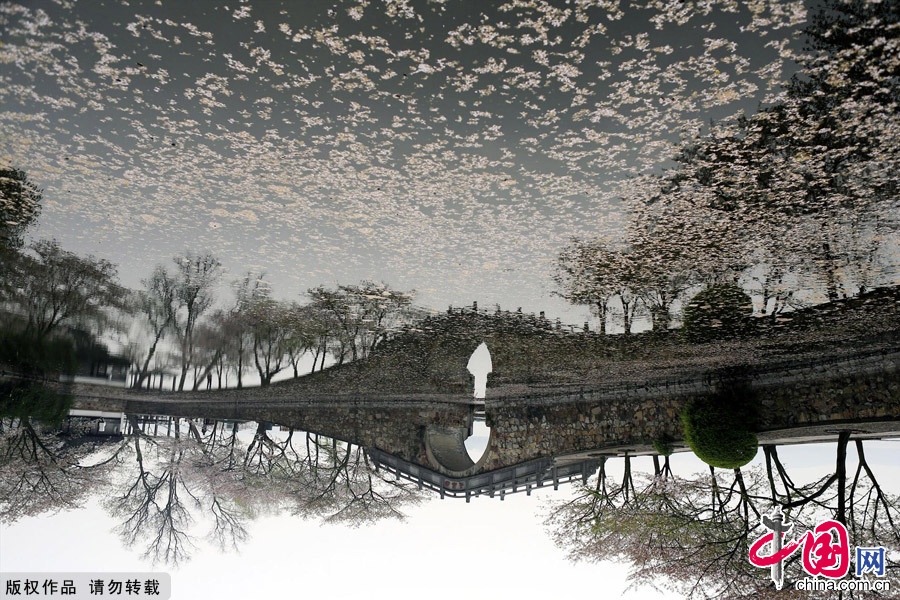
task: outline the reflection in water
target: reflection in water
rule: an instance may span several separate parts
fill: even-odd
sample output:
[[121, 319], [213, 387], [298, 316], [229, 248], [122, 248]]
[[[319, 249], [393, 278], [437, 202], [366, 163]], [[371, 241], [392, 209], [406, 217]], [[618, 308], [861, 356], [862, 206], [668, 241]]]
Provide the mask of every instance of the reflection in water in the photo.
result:
[[[248, 542], [257, 516], [278, 515], [356, 526], [403, 519], [410, 508], [431, 498], [476, 504], [558, 489], [545, 522], [548, 534], [573, 560], [625, 562], [633, 582], [657, 584], [691, 597], [763, 597], [773, 591], [768, 571], [751, 566], [747, 559], [749, 545], [764, 532], [759, 520], [775, 506], [783, 507], [800, 532], [830, 517], [848, 525], [852, 546], [900, 547], [900, 499], [866, 460], [866, 440], [898, 436], [900, 355], [896, 354], [896, 288], [796, 313], [791, 324], [725, 345], [697, 345], [655, 334], [645, 349], [631, 341], [611, 342], [585, 334], [560, 334], [538, 322], [530, 333], [528, 319], [468, 310], [429, 320], [430, 333], [399, 336], [385, 346], [406, 349], [394, 355], [377, 354], [328, 376], [334, 381], [279, 384], [254, 389], [199, 393], [148, 392], [7, 374], [0, 432], [0, 518], [5, 524], [40, 515], [73, 510], [97, 498], [122, 542], [153, 563], [179, 564], [196, 554], [202, 539], [222, 550], [236, 550]], [[458, 393], [345, 395], [327, 393], [349, 376], [361, 387], [365, 375], [389, 359], [400, 365], [416, 339], [426, 341], [462, 374], [475, 336], [492, 340], [499, 385], [489, 388], [485, 402], [471, 403], [466, 385]], [[780, 460], [779, 447], [809, 441], [834, 443], [833, 470], [809, 483]], [[571, 371], [555, 370], [556, 361], [570, 348], [580, 348], [595, 366], [605, 355], [609, 383], [576, 384]], [[688, 477], [673, 468], [674, 455], [690, 449], [714, 468]], [[785, 565], [785, 590], [802, 575], [796, 553]], [[476, 431], [484, 437], [484, 451], [472, 457], [466, 440]], [[733, 348], [761, 351], [753, 361], [727, 352]], [[379, 390], [406, 367], [381, 372]], [[898, 556], [887, 554], [889, 574], [898, 570]], [[645, 473], [637, 465], [638, 456], [645, 465], [652, 456], [653, 472]], [[745, 464], [753, 454], [763, 459], [760, 468]], [[640, 366], [655, 362], [655, 370], [639, 374]], [[546, 340], [546, 352], [539, 361], [536, 350]]]
[[97, 449], [97, 445], [89, 440], [74, 442], [57, 436], [44, 425], [27, 416], [0, 419], [0, 519], [5, 522], [11, 522], [23, 517], [33, 516], [47, 512], [76, 507], [103, 482], [108, 474], [109, 463], [100, 463], [87, 468], [82, 465]]
[[190, 557], [198, 528], [209, 522], [205, 537], [223, 549], [236, 548], [248, 538], [247, 522], [262, 513], [277, 512], [357, 526], [386, 518], [403, 518], [402, 508], [422, 500], [412, 484], [379, 474], [362, 448], [312, 433], [275, 429], [268, 423], [251, 424], [255, 429], [249, 443], [240, 439], [238, 422], [200, 421], [127, 415], [123, 434], [102, 437], [85, 435], [93, 426], [90, 420], [71, 421], [64, 432], [43, 427], [26, 418], [5, 419], [2, 424], [3, 462], [0, 474], [0, 515], [7, 524], [24, 517], [75, 508], [91, 497], [104, 498], [103, 506], [118, 523], [116, 529], [126, 547], [144, 548], [143, 555], [154, 562], [177, 564]]
[[[747, 560], [750, 544], [768, 531], [759, 521], [772, 507], [781, 506], [795, 524], [791, 540], [825, 520], [834, 519], [846, 525], [850, 535], [850, 546], [897, 548], [900, 544], [900, 496], [887, 492], [866, 459], [864, 439], [851, 440], [851, 431], [841, 431], [835, 446], [835, 464], [833, 471], [812, 482], [798, 484], [778, 456], [777, 445], [764, 445], [765, 467], [725, 470], [709, 467], [709, 472], [691, 477], [674, 476], [668, 468], [668, 457], [662, 469], [655, 457], [653, 474], [635, 474], [626, 455], [622, 480], [612, 480], [602, 466], [595, 481], [580, 487], [574, 500], [555, 504], [545, 523], [554, 541], [576, 561], [624, 560], [629, 568], [629, 579], [637, 583], [661, 585], [690, 597], [783, 597], [790, 592], [794, 580], [803, 577], [799, 551], [786, 561], [785, 592], [776, 591], [766, 572], [751, 565]], [[899, 557], [888, 553], [888, 573], [896, 572]], [[848, 460], [848, 444], [856, 450], [855, 460]]]
[[[428, 498], [496, 497], [576, 481], [573, 498], [554, 502], [546, 524], [551, 537], [576, 560], [627, 560], [633, 581], [652, 582], [663, 574], [668, 585], [689, 595], [757, 595], [768, 591], [767, 573], [747, 563], [748, 545], [761, 534], [760, 517], [777, 504], [787, 509], [799, 532], [828, 517], [847, 523], [853, 545], [897, 547], [900, 542], [900, 497], [886, 490], [865, 457], [865, 439], [889, 435], [896, 424], [859, 423], [838, 433], [833, 470], [815, 481], [802, 483], [779, 458], [778, 446], [812, 438], [835, 440], [835, 430], [809, 427], [761, 435], [764, 467], [717, 469], [690, 478], [672, 473], [671, 456], [661, 456], [647, 445], [613, 448], [592, 452], [565, 445], [566, 435], [554, 440], [556, 451], [529, 460], [529, 441], [519, 443], [514, 455], [498, 463], [502, 440], [522, 428], [549, 437], [558, 418], [565, 432], [591, 415], [589, 404], [567, 404], [538, 410], [533, 406], [488, 408], [492, 428], [486, 464], [450, 474], [422, 450], [430, 443], [426, 423], [441, 420], [436, 412], [419, 427], [397, 427], [407, 446], [422, 443], [404, 456], [275, 422], [158, 415], [121, 414], [121, 422], [106, 415], [104, 433], [97, 430], [98, 417], [69, 417], [61, 428], [36, 422], [27, 416], [2, 419], [2, 470], [0, 474], [0, 512], [3, 522], [74, 508], [99, 497], [125, 547], [138, 549], [153, 563], [177, 564], [189, 558], [202, 537], [223, 550], [236, 550], [249, 538], [252, 520], [262, 514], [281, 514], [357, 526], [385, 519], [404, 519], [404, 510]], [[356, 408], [357, 419], [383, 420], [391, 412], [377, 408]], [[355, 422], [345, 421], [344, 440], [364, 439]], [[634, 467], [635, 455], [652, 456], [652, 474]], [[787, 581], [800, 576], [796, 557], [787, 563]], [[462, 406], [462, 436], [473, 411]], [[529, 428], [528, 423], [544, 423], [543, 430]], [[896, 557], [889, 556], [889, 568], [896, 568]], [[670, 441], [668, 449], [684, 447]], [[421, 415], [419, 407], [407, 415]]]
[[483, 341], [475, 350], [470, 357], [467, 365], [467, 369], [474, 379], [474, 398], [484, 400], [486, 393], [487, 377], [492, 371], [492, 366], [490, 354], [486, 344]]
[[471, 435], [464, 442], [466, 450], [472, 461], [477, 463], [487, 450], [487, 446], [489, 442], [490, 430], [483, 418], [476, 417], [473, 422]]

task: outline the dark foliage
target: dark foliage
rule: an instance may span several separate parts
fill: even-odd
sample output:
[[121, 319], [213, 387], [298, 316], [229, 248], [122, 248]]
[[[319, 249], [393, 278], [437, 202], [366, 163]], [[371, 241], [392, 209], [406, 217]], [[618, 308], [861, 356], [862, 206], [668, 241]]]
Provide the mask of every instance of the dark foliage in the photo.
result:
[[722, 391], [713, 395], [695, 399], [687, 406], [681, 416], [685, 440], [699, 459], [714, 467], [730, 469], [738, 468], [750, 462], [757, 453], [758, 441], [753, 431], [755, 420], [755, 407], [752, 395], [739, 388]]
[[752, 299], [738, 286], [733, 284], [720, 284], [711, 286], [697, 294], [684, 308], [683, 331], [686, 339], [691, 342], [703, 342], [741, 334], [749, 327], [747, 322], [753, 313]]
[[68, 413], [72, 403], [72, 397], [66, 394], [59, 393], [42, 384], [30, 382], [0, 382], [0, 417], [27, 418], [55, 427], [60, 426]]
[[75, 346], [70, 340], [59, 337], [40, 338], [28, 331], [8, 331], [0, 334], [0, 364], [7, 366], [21, 374], [29, 376], [44, 376], [54, 374], [74, 374], [76, 367], [76, 359]]

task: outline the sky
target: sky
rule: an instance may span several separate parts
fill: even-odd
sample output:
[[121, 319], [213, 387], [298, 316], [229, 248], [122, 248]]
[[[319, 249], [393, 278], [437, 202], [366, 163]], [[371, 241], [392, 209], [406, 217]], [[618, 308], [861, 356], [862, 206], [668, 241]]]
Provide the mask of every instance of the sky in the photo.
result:
[[473, 302], [558, 315], [578, 324], [588, 312], [553, 296], [552, 270], [556, 256], [572, 236], [619, 235], [623, 217], [619, 198], [640, 187], [645, 176], [662, 173], [680, 143], [703, 133], [712, 119], [725, 120], [777, 100], [794, 69], [806, 12], [802, 2], [709, 0], [676, 3], [567, 0], [451, 3], [443, 0], [371, 0], [288, 2], [166, 3], [143, 0], [6, 2], [0, 9], [0, 162], [23, 169], [44, 190], [43, 213], [33, 236], [57, 238], [67, 249], [115, 261], [124, 284], [137, 288], [155, 265], [185, 251], [211, 251], [220, 257], [233, 279], [247, 270], [266, 271], [277, 296], [294, 300], [312, 286], [380, 279], [401, 290], [417, 290], [420, 305], [440, 310]]
[[[546, 487], [529, 495], [508, 495], [505, 500], [477, 498], [470, 502], [433, 499], [405, 511], [409, 516], [406, 522], [384, 521], [358, 529], [320, 524], [285, 515], [269, 515], [250, 523], [250, 539], [238, 552], [223, 553], [203, 543], [191, 561], [177, 569], [154, 566], [140, 558], [138, 550], [124, 548], [112, 529], [114, 523], [96, 501], [90, 501], [81, 509], [55, 515], [27, 518], [0, 529], [0, 560], [4, 572], [55, 571], [168, 571], [172, 574], [173, 599], [210, 598], [224, 599], [277, 596], [292, 592], [314, 597], [385, 599], [483, 597], [495, 596], [533, 598], [581, 597], [586, 593], [632, 600], [675, 598], [644, 586], [626, 591], [627, 565], [608, 563], [593, 564], [568, 562], [563, 551], [553, 545], [542, 524], [550, 503], [566, 500], [573, 488], [563, 485], [557, 493]], [[795, 481], [803, 484], [831, 471], [834, 452], [834, 443], [780, 447], [779, 454]], [[873, 469], [892, 494], [899, 492], [900, 472], [895, 461], [897, 440], [866, 443], [866, 454]], [[681, 453], [671, 458], [675, 475], [687, 476], [707, 469], [692, 453]], [[650, 458], [635, 458], [635, 468], [648, 472]], [[620, 458], [611, 464], [611, 476], [621, 476]], [[849, 465], [856, 462], [852, 444], [848, 452]], [[761, 451], [752, 464], [761, 464]]]

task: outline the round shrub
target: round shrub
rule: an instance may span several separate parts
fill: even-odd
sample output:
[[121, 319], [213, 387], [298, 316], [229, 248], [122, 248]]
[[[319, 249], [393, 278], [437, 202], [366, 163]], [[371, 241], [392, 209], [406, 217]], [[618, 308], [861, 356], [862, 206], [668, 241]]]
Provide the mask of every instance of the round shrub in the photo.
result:
[[685, 338], [691, 342], [702, 342], [741, 333], [745, 329], [748, 319], [753, 313], [753, 305], [751, 297], [735, 284], [717, 284], [709, 287], [699, 293], [687, 303], [683, 311], [683, 330]]
[[695, 400], [688, 405], [681, 415], [685, 441], [697, 457], [713, 467], [732, 469], [740, 467], [751, 461], [757, 453], [758, 441], [752, 430], [754, 419], [751, 401], [741, 401], [730, 394], [718, 394], [713, 396]]
[[663, 437], [657, 438], [653, 440], [653, 446], [657, 453], [662, 456], [669, 457], [674, 451], [673, 441], [667, 437]]

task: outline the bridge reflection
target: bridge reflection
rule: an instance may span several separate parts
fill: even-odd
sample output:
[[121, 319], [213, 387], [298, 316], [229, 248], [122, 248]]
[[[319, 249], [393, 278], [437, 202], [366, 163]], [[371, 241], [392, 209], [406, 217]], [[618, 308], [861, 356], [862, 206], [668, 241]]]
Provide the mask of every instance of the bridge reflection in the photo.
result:
[[[294, 436], [314, 436], [313, 448], [321, 444], [320, 437], [349, 447], [357, 446], [364, 452], [373, 472], [414, 484], [418, 490], [433, 493], [441, 498], [464, 499], [469, 502], [476, 497], [505, 499], [506, 495], [521, 493], [531, 496], [532, 491], [577, 482], [586, 483], [610, 457], [658, 456], [651, 445], [620, 444], [616, 446], [585, 448], [517, 461], [514, 454], [505, 454], [510, 464], [485, 469], [484, 458], [476, 464], [470, 460], [461, 444], [447, 443], [448, 439], [462, 440], [466, 431], [466, 420], [459, 428], [438, 427], [415, 421], [412, 427], [393, 421], [398, 415], [396, 408], [388, 414], [383, 407], [366, 410], [354, 409], [356, 415], [374, 421], [391, 422], [398, 432], [410, 434], [412, 438], [401, 441], [380, 438], [382, 443], [397, 448], [406, 448], [408, 452], [388, 452], [374, 445], [365, 445], [359, 429], [345, 432], [298, 428], [290, 424], [300, 422], [299, 414], [290, 421], [253, 421], [203, 418], [156, 414], [132, 414], [76, 410], [63, 426], [64, 431], [73, 432], [73, 420], [79, 422], [77, 430], [87, 435], [120, 438], [138, 435], [147, 438], [193, 437], [198, 443], [207, 444], [216, 437], [216, 429], [223, 436], [229, 431], [235, 437], [239, 427], [256, 429], [255, 444], [262, 440], [270, 444], [278, 444], [271, 432], [280, 431], [287, 434], [288, 442]], [[768, 446], [829, 442], [837, 441], [840, 431], [849, 431], [854, 440], [900, 438], [900, 413], [889, 419], [823, 422], [759, 432], [760, 445]], [[515, 414], [513, 429], [524, 427], [520, 423], [529, 418], [546, 423], [546, 416], [520, 406], [518, 410], [503, 410], [507, 418]], [[460, 404], [455, 413], [470, 422], [475, 411]], [[591, 414], [586, 405], [564, 405], [557, 409], [581, 411], [584, 418]], [[672, 446], [673, 453], [690, 452], [685, 443], [675, 442]], [[430, 414], [421, 408], [407, 411], [410, 418]], [[105, 420], [105, 433], [95, 425], [98, 420]], [[529, 443], [525, 443], [519, 456], [527, 456]], [[495, 422], [497, 432], [504, 430], [503, 421]], [[464, 467], [458, 470], [447, 469], [448, 465]], [[553, 434], [551, 426], [545, 434]], [[467, 460], [469, 466], [458, 463]]]
[[[360, 524], [405, 517], [406, 509], [428, 498], [498, 498], [571, 484], [579, 503], [592, 517], [606, 506], [628, 511], [660, 490], [676, 499], [693, 493], [694, 484], [673, 478], [667, 457], [662, 467], [650, 442], [659, 431], [677, 429], [677, 420], [657, 423], [655, 415], [622, 414], [614, 405], [583, 402], [488, 404], [484, 413], [492, 428], [486, 452], [476, 463], [466, 455], [463, 443], [476, 412], [472, 405], [409, 402], [401, 406], [359, 402], [318, 406], [258, 406], [169, 404], [165, 411], [157, 404], [80, 398], [67, 421], [55, 426], [25, 415], [1, 418], [0, 521], [11, 522], [23, 517], [76, 508], [92, 497], [100, 499], [127, 547], [146, 543], [146, 556], [171, 564], [187, 558], [199, 522], [223, 549], [243, 543], [254, 516], [272, 511], [334, 523]], [[786, 407], [771, 412], [758, 435], [766, 460], [783, 473], [776, 446], [834, 440], [845, 450], [852, 439], [862, 457], [862, 440], [900, 436], [900, 414], [894, 401], [870, 402], [880, 389], [876, 386], [859, 395], [813, 396], [808, 400], [833, 407], [837, 412], [819, 413], [815, 423], [803, 416], [807, 407], [767, 400], [767, 405]], [[724, 490], [747, 484], [740, 497], [755, 501], [769, 497], [756, 490], [766, 482], [755, 469], [737, 471], [734, 482], [721, 482]], [[653, 455], [655, 473], [645, 489], [631, 467], [633, 456]], [[614, 483], [609, 472], [612, 457], [625, 457], [622, 484]], [[878, 375], [887, 387], [897, 389], [896, 370], [890, 376]], [[580, 516], [562, 511], [561, 531], [571, 529], [569, 519]], [[688, 450], [675, 436], [670, 447], [675, 452]], [[796, 498], [814, 497], [805, 487]], [[725, 477], [732, 470], [720, 470], [713, 479]], [[850, 496], [847, 506], [860, 504]]]
[[349, 399], [316, 402], [240, 404], [229, 402], [178, 403], [136, 398], [108, 398], [83, 392], [76, 396], [75, 407], [132, 414], [152, 414], [189, 419], [276, 424], [291, 432], [309, 432], [363, 449], [373, 467], [443, 498], [500, 497], [581, 480], [585, 481], [598, 470], [604, 456], [634, 456], [654, 453], [654, 440], [669, 439], [674, 451], [686, 451], [678, 415], [691, 400], [739, 380], [758, 405], [757, 437], [764, 444], [836, 439], [836, 431], [853, 431], [859, 438], [888, 436], [900, 431], [900, 393], [900, 353], [870, 355], [847, 363], [812, 366], [787, 372], [768, 372], [725, 380], [709, 380], [666, 390], [645, 390], [646, 397], [631, 394], [577, 393], [486, 401], [483, 411], [491, 430], [486, 449], [476, 463], [468, 454], [464, 443], [482, 406], [464, 402], [396, 401]]
[[472, 497], [485, 495], [503, 500], [507, 494], [523, 492], [530, 496], [533, 489], [552, 483], [553, 489], [557, 490], [560, 484], [580, 480], [584, 483], [599, 468], [601, 461], [594, 459], [568, 460], [564, 457], [536, 459], [512, 466], [468, 476], [450, 477], [425, 467], [375, 449], [367, 449], [368, 453], [376, 467], [392, 472], [398, 477], [416, 483], [419, 489], [427, 489], [438, 493], [441, 498], [465, 498], [468, 503]]

